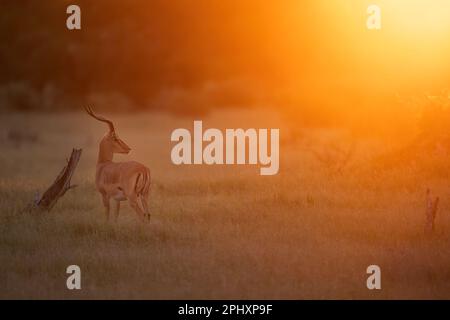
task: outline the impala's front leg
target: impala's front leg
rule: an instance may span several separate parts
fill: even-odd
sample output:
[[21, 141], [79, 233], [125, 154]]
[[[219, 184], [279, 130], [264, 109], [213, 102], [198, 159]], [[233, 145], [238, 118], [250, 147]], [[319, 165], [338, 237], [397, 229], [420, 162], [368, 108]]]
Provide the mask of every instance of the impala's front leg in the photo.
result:
[[105, 195], [103, 195], [103, 202], [105, 209], [105, 210], [106, 221], [109, 221], [110, 209], [110, 200], [109, 196]]

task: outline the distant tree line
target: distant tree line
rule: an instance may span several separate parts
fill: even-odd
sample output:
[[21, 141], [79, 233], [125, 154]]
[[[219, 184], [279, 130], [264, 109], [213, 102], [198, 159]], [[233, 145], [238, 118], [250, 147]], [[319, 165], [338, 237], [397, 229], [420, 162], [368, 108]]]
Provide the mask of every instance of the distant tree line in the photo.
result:
[[125, 1], [115, 0], [77, 1], [82, 13], [82, 30], [69, 32], [66, 27], [66, 8], [71, 1], [31, 0], [16, 1], [6, 0], [0, 3], [1, 42], [0, 57], [0, 108], [26, 110], [40, 109], [53, 110], [76, 108], [83, 103], [96, 104], [98, 108], [125, 109], [168, 108], [178, 112], [199, 111], [212, 107], [251, 105], [265, 100], [267, 79], [273, 79], [274, 69], [269, 60], [270, 52], [264, 48], [266, 39], [256, 37], [259, 27], [264, 25], [265, 19], [264, 12], [258, 15], [258, 1], [249, 1], [246, 5], [235, 1], [193, 1], [139, 0]]
[[[445, 69], [439, 81], [428, 81], [430, 77], [418, 76], [423, 70], [415, 71], [415, 48], [422, 48], [420, 42], [397, 44], [389, 41], [388, 33], [368, 34], [364, 24], [365, 8], [363, 4], [357, 4], [362, 19], [355, 19], [354, 11], [347, 17], [339, 4], [325, 0], [304, 1], [216, 0], [79, 0], [75, 1], [61, 0], [1, 0], [0, 5], [0, 110], [43, 110], [54, 111], [79, 109], [87, 103], [98, 110], [166, 110], [182, 114], [206, 112], [213, 108], [261, 106], [271, 106], [286, 113], [295, 126], [299, 123], [329, 125], [352, 123], [369, 132], [377, 120], [377, 126], [386, 126], [386, 120], [395, 119], [394, 127], [405, 118], [406, 111], [395, 107], [397, 92], [403, 95], [416, 94], [426, 89], [430, 92], [448, 82], [449, 74]], [[81, 9], [81, 30], [67, 30], [66, 25], [66, 7], [76, 3]], [[407, 89], [401, 81], [409, 80]]]

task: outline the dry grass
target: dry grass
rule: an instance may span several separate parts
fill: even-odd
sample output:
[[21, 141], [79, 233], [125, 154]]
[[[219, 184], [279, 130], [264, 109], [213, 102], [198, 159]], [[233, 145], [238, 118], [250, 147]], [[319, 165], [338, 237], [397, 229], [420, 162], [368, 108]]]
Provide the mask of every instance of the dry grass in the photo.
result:
[[[151, 168], [153, 179], [151, 198], [152, 221], [150, 225], [141, 225], [128, 205], [124, 205], [118, 224], [105, 224], [100, 198], [94, 187], [96, 143], [106, 128], [82, 114], [1, 115], [2, 152], [0, 156], [0, 298], [226, 298], [298, 299], [309, 298], [450, 298], [450, 203], [445, 196], [449, 193], [448, 160], [431, 159], [423, 165], [399, 165], [388, 170], [374, 169], [369, 160], [373, 154], [386, 152], [382, 142], [360, 138], [351, 164], [339, 173], [334, 173], [316, 159], [309, 148], [327, 134], [319, 130], [304, 130], [300, 139], [282, 142], [280, 169], [278, 176], [262, 177], [257, 167], [195, 166], [173, 166], [170, 161], [170, 132], [175, 128], [192, 126], [192, 119], [174, 118], [160, 114], [116, 115], [118, 132], [134, 149], [128, 157], [143, 162]], [[73, 147], [83, 147], [83, 154], [73, 181], [80, 186], [69, 192], [48, 215], [32, 216], [19, 213], [37, 190], [41, 191], [52, 182]], [[283, 127], [280, 119], [273, 115], [231, 111], [202, 118], [206, 127]], [[423, 236], [425, 190], [427, 186], [442, 197], [438, 214], [436, 235], [427, 238]], [[75, 263], [82, 268], [82, 291], [70, 291], [65, 288], [65, 268]], [[376, 292], [365, 289], [366, 266], [377, 263], [382, 269], [382, 290]], [[12, 144], [7, 139], [7, 131], [15, 127], [40, 134], [36, 143]], [[282, 128], [281, 136], [288, 134]]]

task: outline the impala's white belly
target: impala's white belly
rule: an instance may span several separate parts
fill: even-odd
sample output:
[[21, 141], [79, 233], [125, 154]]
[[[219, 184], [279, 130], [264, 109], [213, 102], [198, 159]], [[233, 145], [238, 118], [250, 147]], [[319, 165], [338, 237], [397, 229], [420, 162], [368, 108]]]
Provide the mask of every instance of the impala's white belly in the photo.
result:
[[127, 198], [122, 190], [117, 190], [115, 194], [111, 197], [114, 197], [112, 198], [118, 201], [123, 201], [127, 200]]

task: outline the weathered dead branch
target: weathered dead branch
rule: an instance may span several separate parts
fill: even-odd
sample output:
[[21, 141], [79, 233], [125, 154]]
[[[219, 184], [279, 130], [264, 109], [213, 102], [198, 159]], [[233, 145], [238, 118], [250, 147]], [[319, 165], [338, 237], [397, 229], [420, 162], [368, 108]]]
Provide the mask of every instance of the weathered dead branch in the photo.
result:
[[67, 165], [61, 171], [51, 186], [44, 192], [42, 196], [37, 196], [35, 200], [26, 208], [26, 211], [50, 211], [61, 197], [69, 190], [76, 187], [76, 185], [71, 185], [71, 180], [80, 158], [81, 157], [82, 149], [73, 149], [70, 157], [67, 161]]

